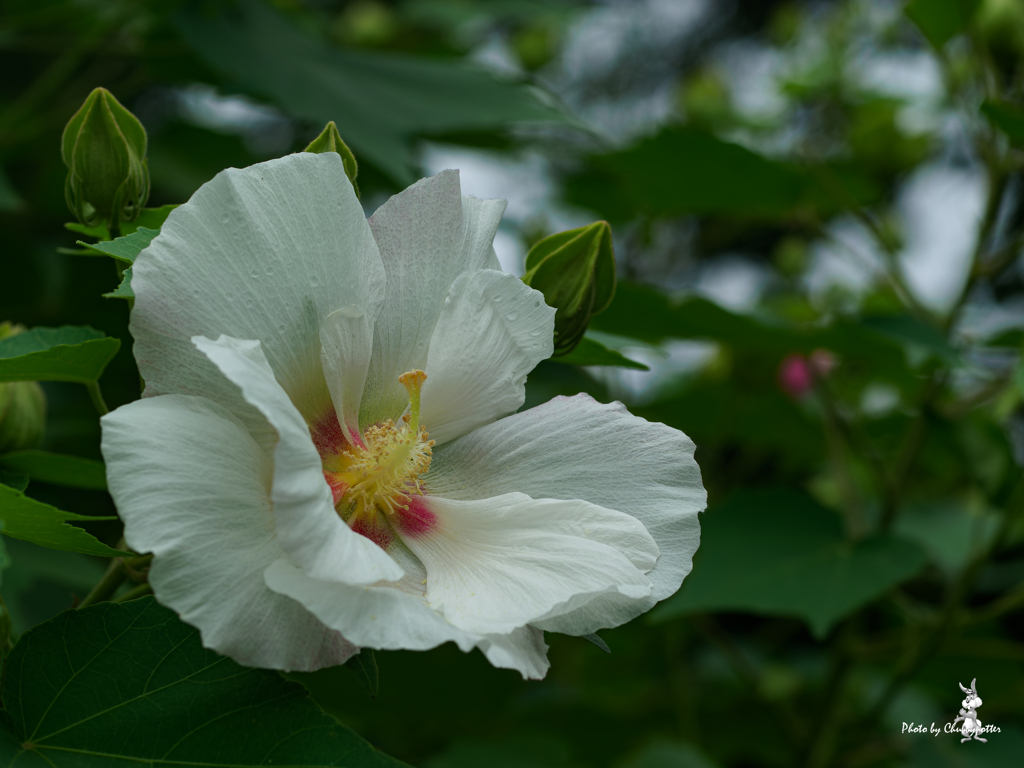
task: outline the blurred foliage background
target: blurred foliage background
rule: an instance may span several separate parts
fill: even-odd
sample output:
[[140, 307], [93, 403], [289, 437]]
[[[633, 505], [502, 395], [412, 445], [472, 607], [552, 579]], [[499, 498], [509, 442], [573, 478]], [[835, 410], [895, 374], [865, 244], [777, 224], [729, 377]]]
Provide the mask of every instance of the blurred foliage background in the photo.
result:
[[[101, 382], [111, 408], [139, 396], [125, 302], [101, 297], [119, 282], [110, 260], [70, 254], [59, 142], [63, 126], [94, 87], [105, 86], [143, 122], [149, 134], [150, 206], [181, 202], [217, 172], [300, 150], [332, 119], [360, 162], [359, 183], [367, 213], [417, 177], [460, 167], [465, 193], [510, 201], [495, 247], [505, 268], [522, 275], [528, 247], [546, 235], [606, 218], [613, 226], [619, 284], [611, 306], [593, 319], [588, 336], [644, 365], [645, 370], [545, 362], [529, 377], [527, 406], [583, 390], [692, 436], [710, 499], [694, 571], [677, 595], [627, 626], [602, 633], [610, 655], [582, 639], [550, 635], [552, 670], [539, 684], [446, 646], [427, 653], [379, 653], [380, 689], [372, 698], [346, 667], [298, 676], [322, 706], [388, 754], [426, 768], [597, 766], [640, 768], [775, 766], [1019, 766], [1024, 752], [1024, 409], [1023, 155], [1024, 3], [1014, 0], [809, 1], [329, 0], [226, 1], [6, 0], [0, 13], [0, 319], [33, 325], [89, 324], [124, 342]], [[103, 574], [104, 561], [9, 540], [2, 592], [18, 634], [67, 608]], [[48, 383], [45, 449], [99, 459], [99, 425], [82, 386]], [[901, 732], [904, 723], [951, 723], [971, 677], [984, 701], [979, 718], [1002, 729], [985, 744]], [[114, 514], [107, 494], [32, 482], [31, 496], [83, 514]], [[114, 521], [88, 527], [112, 546], [121, 534]]]

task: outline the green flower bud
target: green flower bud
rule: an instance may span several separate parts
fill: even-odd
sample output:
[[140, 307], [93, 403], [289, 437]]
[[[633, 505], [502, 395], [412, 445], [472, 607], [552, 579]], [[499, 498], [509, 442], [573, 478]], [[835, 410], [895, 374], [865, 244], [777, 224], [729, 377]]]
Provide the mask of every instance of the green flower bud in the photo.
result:
[[615, 265], [610, 226], [603, 220], [581, 228], [567, 231], [544, 238], [532, 247], [526, 257], [526, 273], [522, 279], [526, 284], [543, 293], [547, 304], [557, 310], [555, 320], [555, 356], [567, 354], [575, 348], [582, 338], [592, 316], [606, 309], [613, 297], [615, 288]]
[[[42, 389], [38, 383], [29, 381], [0, 382], [0, 453], [34, 447], [42, 440], [46, 421], [46, 400]], [[0, 340], [24, 331], [23, 327], [6, 322], [0, 324]]]
[[105, 89], [97, 87], [87, 98], [80, 109], [67, 124], [62, 139], [62, 157], [69, 170], [65, 186], [66, 202], [79, 221], [88, 226], [100, 224], [112, 227], [122, 221], [135, 221], [148, 198], [150, 189], [149, 169], [146, 158], [147, 136], [142, 124]]
[[1024, 49], [1024, 10], [1018, 0], [983, 0], [975, 17], [977, 29], [987, 44], [997, 63], [1017, 64], [1017, 60]]
[[335, 152], [341, 156], [346, 174], [351, 182], [358, 198], [360, 195], [359, 188], [356, 182], [358, 171], [358, 165], [354, 155], [342, 139], [334, 121], [330, 121], [319, 136], [310, 143], [304, 151], [314, 153]]

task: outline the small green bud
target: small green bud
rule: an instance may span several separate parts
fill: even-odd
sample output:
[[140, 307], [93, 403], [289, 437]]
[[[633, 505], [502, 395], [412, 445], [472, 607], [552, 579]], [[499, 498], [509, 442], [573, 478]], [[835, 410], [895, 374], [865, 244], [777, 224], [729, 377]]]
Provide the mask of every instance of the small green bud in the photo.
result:
[[122, 221], [135, 221], [148, 198], [150, 189], [148, 164], [146, 159], [147, 139], [145, 129], [135, 116], [121, 105], [105, 88], [95, 88], [66, 126], [62, 139], [62, 157], [69, 170], [65, 186], [65, 197], [68, 206], [82, 224], [89, 226], [100, 224], [112, 227]]
[[975, 17], [978, 31], [987, 44], [997, 64], [1005, 62], [1014, 64], [1024, 50], [1024, 10], [1018, 0], [983, 0]]
[[341, 156], [345, 172], [352, 184], [357, 196], [360, 197], [359, 188], [355, 180], [358, 174], [358, 165], [354, 155], [342, 139], [334, 121], [330, 121], [319, 136], [310, 143], [304, 151], [314, 153], [335, 152]]
[[[41, 442], [45, 428], [46, 418], [46, 400], [42, 389], [37, 382], [30, 381], [0, 382], [0, 453], [34, 447]], [[23, 327], [4, 322], [0, 324], [0, 340], [21, 332]]]
[[547, 304], [557, 310], [555, 320], [555, 357], [566, 354], [576, 347], [582, 338], [592, 316], [606, 309], [613, 297], [615, 288], [615, 265], [610, 226], [606, 221], [599, 221], [584, 227], [559, 233], [543, 239], [534, 245], [527, 254], [523, 282], [543, 293]]

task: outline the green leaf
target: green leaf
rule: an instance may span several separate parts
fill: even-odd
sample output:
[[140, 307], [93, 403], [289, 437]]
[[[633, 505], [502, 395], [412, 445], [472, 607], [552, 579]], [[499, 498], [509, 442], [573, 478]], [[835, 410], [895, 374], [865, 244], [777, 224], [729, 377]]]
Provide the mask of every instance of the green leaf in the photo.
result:
[[119, 339], [105, 337], [102, 332], [89, 327], [62, 326], [58, 328], [37, 327], [0, 341], [0, 381], [62, 381], [82, 383], [92, 383], [98, 380], [104, 369], [120, 348]]
[[832, 351], [843, 360], [856, 359], [895, 380], [917, 380], [907, 368], [905, 351], [897, 340], [861, 323], [841, 318], [828, 327], [786, 324], [734, 313], [702, 297], [671, 298], [655, 288], [619, 281], [614, 300], [607, 310], [592, 319], [591, 330], [629, 337], [655, 345], [667, 339], [708, 339], [739, 350], [779, 357], [795, 352], [808, 353], [820, 348]]
[[[170, 204], [155, 208], [143, 208], [140, 212], [139, 216], [135, 221], [129, 222], [126, 221], [121, 223], [120, 230], [122, 236], [129, 236], [141, 229], [159, 230], [172, 210], [180, 206], [178, 204]], [[108, 240], [109, 237], [100, 239]]]
[[3, 537], [11, 563], [4, 576], [2, 595], [12, 619], [14, 633], [20, 634], [66, 610], [73, 600], [72, 595], [85, 596], [103, 576], [108, 563], [94, 557], [78, 553], [49, 549], [25, 541]]
[[379, 690], [379, 670], [373, 648], [363, 648], [344, 665], [356, 675], [367, 692], [372, 697], [377, 697]]
[[567, 183], [567, 195], [571, 201], [618, 220], [632, 216], [635, 211], [654, 216], [667, 216], [688, 213], [727, 213], [773, 218], [790, 212], [803, 198], [809, 180], [795, 168], [769, 160], [741, 146], [723, 141], [702, 131], [686, 127], [670, 127], [630, 148], [590, 159], [596, 171], [570, 177]]
[[865, 326], [906, 346], [915, 347], [924, 350], [950, 365], [957, 365], [960, 361], [960, 355], [949, 343], [945, 336], [936, 328], [910, 315], [887, 315], [861, 318], [860, 322]]
[[619, 282], [615, 298], [607, 310], [592, 319], [591, 326], [596, 330], [626, 336], [655, 344], [670, 338], [706, 338], [746, 349], [773, 350], [782, 353], [795, 350], [811, 349], [821, 344], [822, 339], [787, 327], [771, 326], [745, 315], [736, 314], [702, 297], [688, 297], [677, 301], [653, 288], [632, 283]]
[[23, 203], [20, 197], [10, 183], [2, 168], [0, 168], [0, 212], [11, 212], [16, 211], [21, 207]]
[[94, 244], [78, 241], [85, 248], [103, 255], [111, 256], [116, 260], [129, 265], [133, 263], [140, 252], [149, 245], [154, 238], [159, 234], [159, 230], [140, 227], [131, 234], [108, 241], [102, 241]]
[[105, 466], [102, 462], [75, 456], [65, 455], [36, 450], [22, 450], [0, 455], [0, 468], [11, 472], [22, 473], [35, 480], [70, 487], [94, 490], [106, 490]]
[[[5, 627], [6, 631], [0, 641], [0, 650], [6, 643], [10, 629], [10, 618], [1, 598], [0, 600], [0, 627]], [[10, 564], [10, 560], [2, 537], [0, 537], [0, 584], [2, 584], [2, 574]], [[4, 526], [2, 521], [0, 521], [0, 532], [2, 532]]]
[[650, 370], [645, 364], [629, 359], [617, 351], [607, 347], [595, 339], [585, 336], [573, 350], [567, 354], [551, 358], [553, 362], [567, 364], [585, 366], [611, 366], [644, 370]]
[[659, 740], [649, 745], [623, 764], [620, 768], [717, 768], [717, 764], [710, 760], [699, 751], [687, 743], [676, 743]]
[[953, 37], [965, 29], [980, 4], [980, 0], [911, 0], [904, 9], [905, 13], [917, 26], [934, 47], [940, 48]]
[[297, 117], [321, 126], [333, 120], [353, 151], [402, 183], [414, 182], [416, 165], [411, 140], [415, 136], [464, 129], [495, 128], [517, 121], [564, 120], [564, 114], [542, 103], [531, 89], [498, 80], [487, 73], [450, 60], [340, 49], [307, 34], [266, 3], [244, 0], [216, 17], [199, 8], [186, 8], [174, 16], [184, 39], [217, 73], [253, 94], [267, 98]]
[[117, 519], [112, 517], [91, 517], [63, 511], [44, 503], [25, 496], [23, 492], [5, 485], [0, 485], [0, 519], [3, 523], [3, 533], [10, 537], [25, 540], [48, 548], [106, 557], [126, 556], [132, 553], [113, 549], [103, 544], [83, 529], [66, 523], [67, 520], [96, 521]]
[[109, 230], [105, 224], [101, 223], [92, 226], [88, 226], [77, 222], [68, 222], [63, 225], [67, 230], [103, 241], [111, 239]]
[[427, 768], [583, 768], [571, 756], [571, 747], [564, 735], [532, 734], [513, 734], [485, 739], [479, 737], [455, 739], [442, 754], [436, 756], [426, 764]]
[[25, 491], [29, 483], [30, 479], [28, 475], [14, 472], [9, 472], [0, 468], [0, 485], [4, 485], [13, 488], [18, 491]]
[[274, 671], [244, 668], [202, 646], [198, 631], [180, 621], [174, 613], [147, 597], [121, 604], [105, 603], [78, 611], [68, 611], [26, 633], [9, 656], [2, 700], [8, 716], [6, 742], [0, 741], [7, 768], [38, 766], [69, 768], [86, 765], [141, 764], [152, 766], [301, 766], [360, 768], [397, 768], [403, 764], [383, 754], [318, 708], [301, 685], [286, 680]]
[[970, 558], [977, 554], [990, 544], [999, 527], [999, 516], [991, 512], [970, 509], [965, 503], [947, 499], [936, 499], [929, 502], [919, 502], [901, 510], [894, 525], [894, 532], [921, 545], [937, 565], [948, 573], [954, 573], [964, 566]]
[[651, 614], [652, 621], [659, 622], [695, 612], [735, 610], [772, 615], [794, 615], [807, 622], [815, 636], [822, 639], [836, 622], [922, 570], [927, 560], [924, 552], [917, 544], [892, 536], [879, 536], [854, 543], [845, 539], [839, 517], [804, 494], [789, 489], [738, 493], [702, 516], [701, 542], [692, 571], [677, 594], [668, 599]]
[[[5, 656], [7, 647], [10, 640], [13, 624], [11, 615], [4, 600], [0, 597], [0, 657]], [[0, 537], [0, 585], [2, 585], [2, 580], [3, 574], [11, 563], [2, 537]], [[0, 532], [3, 528], [3, 524], [0, 521]], [[0, 741], [0, 750], [2, 750], [2, 741]]]
[[102, 294], [106, 298], [135, 299], [131, 284], [131, 276], [132, 268], [127, 266], [122, 273], [122, 279], [117, 288], [113, 291]]
[[1024, 146], [1024, 111], [1018, 106], [1005, 102], [987, 100], [982, 104], [981, 111], [993, 125], [1007, 135], [1012, 143], [1019, 146]]

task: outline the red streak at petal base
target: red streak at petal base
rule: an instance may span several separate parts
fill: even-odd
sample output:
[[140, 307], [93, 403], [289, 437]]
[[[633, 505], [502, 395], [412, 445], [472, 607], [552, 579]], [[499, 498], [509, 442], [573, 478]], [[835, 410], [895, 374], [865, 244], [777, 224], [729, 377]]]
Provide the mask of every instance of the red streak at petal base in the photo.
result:
[[336, 506], [344, 494], [350, 486], [347, 484], [338, 480], [334, 474], [329, 472], [323, 472], [324, 476], [332, 492], [332, 501]]
[[375, 521], [368, 521], [363, 518], [358, 518], [350, 525], [353, 531], [371, 540], [382, 549], [387, 550], [393, 542], [393, 538], [390, 532], [386, 526]]
[[332, 408], [321, 418], [310, 426], [311, 436], [316, 447], [321, 456], [334, 455], [349, 444], [339, 423], [335, 412]]
[[[310, 426], [311, 437], [321, 457], [334, 455], [348, 448], [350, 444], [348, 439], [338, 420], [335, 412], [332, 407], [317, 421]], [[357, 433], [356, 438], [357, 447], [365, 448]]]
[[408, 536], [419, 536], [427, 533], [437, 525], [437, 517], [428, 507], [425, 497], [420, 496], [409, 496], [408, 509], [398, 509], [395, 516], [395, 521], [400, 534]]

